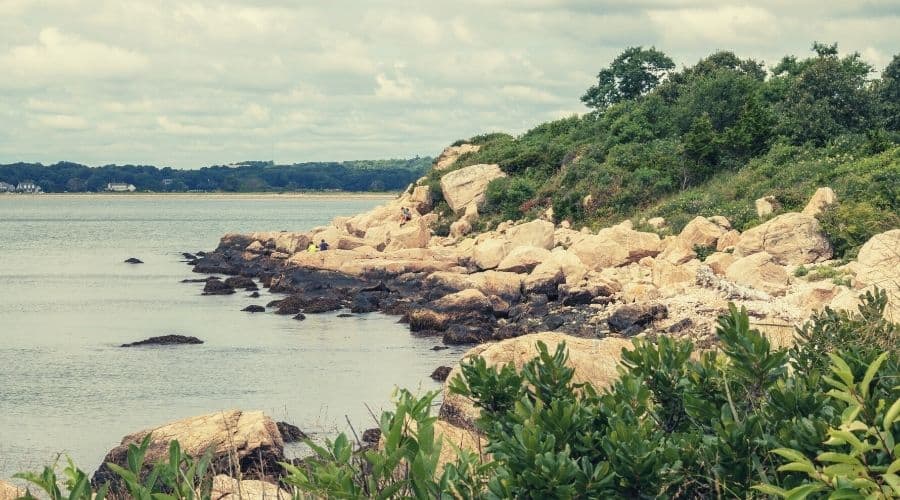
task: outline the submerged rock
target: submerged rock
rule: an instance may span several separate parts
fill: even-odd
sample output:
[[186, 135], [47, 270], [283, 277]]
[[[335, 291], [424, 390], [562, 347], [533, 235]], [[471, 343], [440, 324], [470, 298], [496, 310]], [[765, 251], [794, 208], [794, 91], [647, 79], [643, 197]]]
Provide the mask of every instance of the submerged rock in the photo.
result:
[[284, 442], [287, 443], [300, 441], [309, 437], [298, 427], [283, 421], [280, 421], [276, 423], [279, 432]]
[[446, 380], [451, 370], [451, 367], [445, 366], [439, 366], [431, 373], [430, 377], [435, 381], [442, 382]]
[[258, 305], [250, 305], [241, 310], [244, 312], [256, 313], [259, 312], [265, 312], [265, 307]]
[[233, 276], [224, 280], [225, 284], [233, 288], [243, 288], [249, 291], [258, 290], [258, 287], [251, 277], [250, 278], [243, 276]]
[[127, 259], [123, 262], [130, 264], [141, 264], [144, 262], [139, 259], [132, 257]]
[[219, 280], [215, 279], [210, 279], [212, 280], [207, 280], [203, 290], [203, 295], [227, 295], [234, 294], [235, 292], [234, 288]]
[[196, 337], [171, 334], [162, 336], [152, 337], [138, 342], [122, 344], [120, 347], [130, 347], [150, 345], [168, 345], [191, 344], [201, 344], [204, 342]]

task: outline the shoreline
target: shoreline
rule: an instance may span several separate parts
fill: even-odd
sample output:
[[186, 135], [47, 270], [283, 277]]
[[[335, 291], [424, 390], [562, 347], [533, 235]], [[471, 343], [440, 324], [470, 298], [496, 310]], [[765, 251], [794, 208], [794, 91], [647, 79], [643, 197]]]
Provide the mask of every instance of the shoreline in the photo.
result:
[[398, 196], [401, 192], [382, 192], [378, 193], [358, 192], [292, 192], [276, 193], [272, 192], [240, 193], [211, 192], [201, 193], [189, 193], [183, 192], [169, 193], [61, 193], [24, 194], [18, 193], [6, 195], [0, 193], [0, 200], [8, 198], [88, 198], [111, 197], [146, 198], [161, 198], [165, 197], [178, 198], [210, 198], [253, 199], [365, 199], [388, 200]]

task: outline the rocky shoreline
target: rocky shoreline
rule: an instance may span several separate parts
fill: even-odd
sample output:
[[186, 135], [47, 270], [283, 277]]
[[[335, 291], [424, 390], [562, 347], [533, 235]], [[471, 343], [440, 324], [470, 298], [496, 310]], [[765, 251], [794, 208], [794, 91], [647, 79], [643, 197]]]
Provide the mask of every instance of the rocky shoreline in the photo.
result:
[[[740, 234], [723, 216], [695, 217], [680, 233], [670, 234], [663, 219], [644, 220], [639, 231], [630, 220], [595, 232], [585, 228], [574, 230], [566, 220], [554, 225], [551, 213], [543, 220], [505, 222], [492, 231], [471, 234], [488, 181], [504, 175], [495, 165], [478, 165], [451, 170], [457, 156], [477, 146], [448, 147], [435, 163], [435, 169], [449, 171], [441, 179], [442, 195], [457, 215], [448, 237], [434, 235], [439, 216], [433, 212], [433, 194], [423, 179], [398, 198], [365, 214], [336, 218], [331, 225], [306, 232], [268, 232], [224, 235], [216, 249], [191, 260], [194, 272], [230, 276], [204, 280], [204, 294], [229, 294], [238, 289], [254, 290], [256, 280], [273, 292], [287, 295], [266, 305], [276, 313], [294, 316], [347, 309], [354, 313], [379, 312], [400, 317], [414, 335], [441, 338], [444, 344], [479, 344], [548, 330], [584, 338], [629, 337], [637, 334], [687, 336], [706, 348], [714, 344], [715, 319], [727, 310], [728, 301], [747, 308], [758, 327], [789, 342], [794, 328], [823, 306], [853, 310], [858, 294], [878, 284], [891, 287], [900, 229], [878, 235], [863, 247], [856, 262], [837, 262], [815, 216], [837, 200], [830, 188], [819, 189], [802, 212], [775, 214], [770, 200], [758, 200], [756, 209], [765, 222]], [[802, 277], [798, 267], [825, 268], [842, 279], [816, 281]], [[328, 251], [308, 252], [308, 246], [324, 240], [331, 246]], [[895, 314], [899, 303], [897, 290], [891, 290], [890, 314]], [[412, 215], [409, 221], [399, 220], [404, 208]]]

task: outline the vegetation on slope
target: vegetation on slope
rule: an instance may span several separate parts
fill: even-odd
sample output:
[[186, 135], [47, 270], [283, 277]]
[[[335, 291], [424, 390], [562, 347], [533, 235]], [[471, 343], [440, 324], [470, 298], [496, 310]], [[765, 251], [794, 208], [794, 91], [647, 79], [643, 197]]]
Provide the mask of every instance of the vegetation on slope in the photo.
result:
[[665, 216], [675, 232], [694, 215], [725, 215], [741, 230], [758, 223], [752, 200], [765, 195], [775, 195], [786, 211], [800, 208], [818, 186], [832, 186], [843, 204], [826, 227], [832, 231], [843, 231], [839, 251], [852, 252], [865, 237], [898, 225], [900, 209], [900, 56], [896, 56], [878, 79], [857, 53], [839, 57], [836, 45], [815, 44], [812, 58], [785, 57], [768, 72], [760, 62], [719, 51], [680, 71], [672, 71], [671, 61], [656, 49], [629, 48], [598, 75], [598, 85], [588, 90], [582, 100], [594, 109], [589, 113], [542, 124], [518, 137], [498, 133], [475, 137], [469, 141], [482, 146], [479, 151], [462, 156], [456, 167], [480, 163], [497, 163], [510, 177], [494, 181], [488, 190], [482, 225], [491, 226], [502, 220], [536, 216], [552, 206], [555, 218], [598, 227], [629, 217]]
[[249, 192], [315, 190], [370, 191], [400, 191], [423, 175], [430, 166], [432, 159], [418, 157], [411, 159], [371, 160], [336, 162], [313, 162], [288, 165], [276, 165], [271, 162], [244, 162], [236, 166], [214, 166], [197, 169], [178, 170], [167, 167], [124, 165], [111, 165], [93, 168], [75, 163], [63, 162], [47, 166], [39, 164], [21, 163], [0, 166], [0, 181], [16, 184], [20, 182], [36, 182], [47, 192], [93, 192], [105, 190], [107, 183], [131, 183], [140, 191], [172, 192], [197, 191]]

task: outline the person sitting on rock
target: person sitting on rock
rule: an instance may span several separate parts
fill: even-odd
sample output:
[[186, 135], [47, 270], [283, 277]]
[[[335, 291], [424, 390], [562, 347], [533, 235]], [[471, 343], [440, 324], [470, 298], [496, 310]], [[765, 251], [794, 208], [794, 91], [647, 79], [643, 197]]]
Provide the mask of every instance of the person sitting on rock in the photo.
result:
[[318, 247], [319, 251], [325, 251], [329, 249], [329, 245], [323, 238], [320, 242]]
[[402, 207], [401, 210], [401, 222], [400, 224], [401, 226], [408, 222], [412, 219], [412, 215], [410, 211], [407, 207]]
[[309, 244], [308, 248], [307, 246], [307, 251], [310, 253], [314, 253], [318, 251], [318, 246], [315, 244], [316, 243], [311, 241]]

